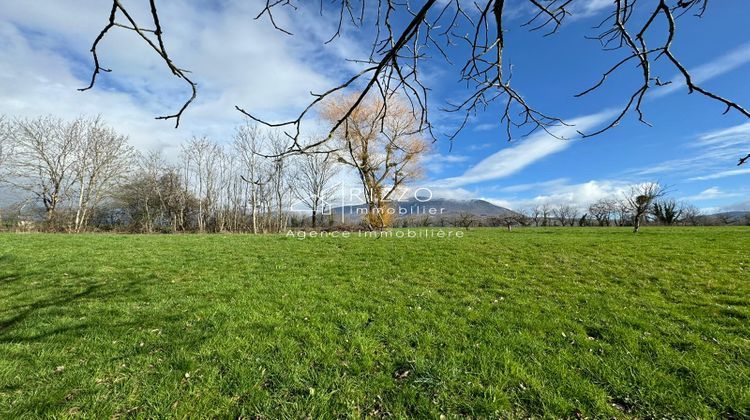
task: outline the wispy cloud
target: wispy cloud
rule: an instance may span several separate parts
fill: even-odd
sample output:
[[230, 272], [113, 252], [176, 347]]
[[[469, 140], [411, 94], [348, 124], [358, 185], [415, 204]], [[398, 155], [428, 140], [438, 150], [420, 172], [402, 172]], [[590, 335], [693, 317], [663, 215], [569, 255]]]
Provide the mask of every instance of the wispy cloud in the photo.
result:
[[543, 183], [537, 183], [537, 194], [531, 197], [508, 197], [504, 198], [482, 197], [482, 198], [495, 204], [514, 209], [532, 208], [543, 204], [554, 206], [562, 204], [571, 205], [582, 210], [586, 209], [592, 202], [604, 198], [621, 198], [636, 183], [622, 180], [608, 180], [591, 180], [587, 182], [571, 184], [558, 182], [560, 180], [554, 180]]
[[570, 126], [560, 126], [553, 129], [554, 136], [542, 131], [501, 150], [484, 159], [460, 176], [435, 181], [434, 184], [446, 187], [455, 187], [504, 178], [518, 172], [537, 161], [550, 155], [566, 149], [572, 144], [574, 140], [561, 140], [555, 137], [568, 138], [577, 135], [577, 130], [584, 131], [596, 126], [612, 116], [612, 110], [577, 118], [569, 121]]
[[495, 123], [480, 123], [482, 124], [477, 124], [473, 126], [473, 131], [488, 131], [497, 130], [499, 129], [499, 125]]
[[750, 151], [750, 123], [742, 124], [701, 134], [686, 144], [687, 150], [696, 150], [690, 155], [683, 158], [667, 160], [657, 164], [635, 169], [629, 172], [637, 176], [661, 174], [679, 175], [688, 176], [687, 181], [697, 181], [715, 179], [748, 173], [746, 169], [727, 170], [727, 168], [735, 165], [738, 158]]
[[464, 162], [469, 161], [469, 156], [456, 154], [442, 154], [436, 153], [425, 156], [423, 160], [425, 162], [424, 165], [428, 171], [435, 174], [443, 172], [448, 165], [453, 165]]
[[615, 4], [614, 0], [591, 0], [584, 2], [576, 3], [571, 13], [572, 15], [571, 17], [575, 19], [589, 17], [597, 14], [608, 8], [613, 11], [615, 10]]
[[704, 145], [721, 145], [734, 144], [738, 142], [743, 143], [750, 144], [750, 122], [743, 124], [709, 132], [702, 135], [698, 138], [699, 142]]
[[739, 169], [722, 171], [712, 174], [694, 177], [687, 179], [690, 181], [696, 181], [711, 180], [740, 175], [750, 174], [750, 167], [745, 169]]
[[737, 192], [728, 192], [724, 191], [719, 188], [715, 186], [704, 190], [697, 194], [685, 197], [682, 199], [689, 201], [701, 201], [721, 199], [736, 197], [742, 196], [742, 194]]
[[[710, 62], [689, 70], [694, 83], [699, 84], [731, 71], [749, 62], [750, 62], [750, 43], [746, 43], [739, 46], [728, 53]], [[653, 91], [653, 96], [657, 97], [667, 95], [685, 86], [684, 79], [680, 74], [673, 76], [671, 84], [662, 87], [657, 90]]]
[[[537, 161], [550, 155], [567, 149], [572, 143], [568, 141], [561, 141], [543, 132], [515, 145], [499, 151], [480, 162], [460, 176], [437, 181], [442, 185], [458, 186], [498, 179], [514, 174]], [[703, 149], [700, 155], [687, 158], [667, 161], [660, 164], [634, 170], [629, 172], [636, 175], [648, 175], [666, 172], [684, 171], [689, 170], [694, 173], [697, 168], [710, 169], [714, 164], [727, 162], [728, 157], [737, 155], [736, 151], [750, 143], [750, 122], [739, 126], [704, 134], [697, 139]], [[702, 82], [726, 73], [750, 61], [750, 43], [746, 43], [717, 59], [693, 69], [692, 73], [696, 82]], [[560, 129], [566, 132], [563, 136], [575, 135], [575, 130], [584, 131], [601, 123], [613, 114], [611, 110], [570, 121], [577, 126], [572, 130], [566, 127]], [[597, 0], [590, 3], [590, 9], [594, 11], [603, 9], [612, 4], [611, 0]], [[675, 83], [657, 91], [660, 97], [676, 91]], [[486, 124], [479, 124], [476, 129], [482, 130], [490, 126]]]
[[556, 188], [564, 185], [569, 184], [570, 180], [567, 178], [558, 178], [552, 180], [539, 182], [520, 184], [508, 186], [506, 187], [498, 188], [497, 191], [505, 193], [515, 193], [534, 190], [547, 190], [551, 188]]

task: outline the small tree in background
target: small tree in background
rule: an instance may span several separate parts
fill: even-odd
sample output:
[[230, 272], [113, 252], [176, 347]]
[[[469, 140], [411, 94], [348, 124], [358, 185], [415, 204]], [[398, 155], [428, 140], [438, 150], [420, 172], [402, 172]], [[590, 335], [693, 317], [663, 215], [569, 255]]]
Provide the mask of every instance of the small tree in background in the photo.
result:
[[596, 220], [599, 226], [610, 226], [613, 213], [615, 213], [617, 205], [615, 201], [610, 199], [600, 199], [589, 206], [588, 210], [590, 215]]
[[561, 204], [552, 210], [554, 215], [560, 222], [562, 226], [574, 226], [576, 220], [578, 216], [578, 210], [574, 206], [567, 204]]
[[704, 217], [700, 209], [693, 205], [687, 204], [682, 204], [682, 217], [683, 223], [693, 226], [697, 226], [701, 224], [702, 220]]
[[301, 156], [298, 162], [295, 179], [294, 192], [298, 199], [306, 205], [311, 211], [311, 223], [313, 228], [317, 228], [317, 217], [320, 210], [326, 210], [321, 208], [332, 196], [334, 192], [328, 188], [331, 180], [336, 173], [335, 160], [329, 153], [312, 153]]
[[473, 213], [465, 212], [457, 215], [453, 221], [453, 225], [457, 227], [462, 227], [467, 231], [473, 225], [477, 223], [476, 217]]
[[683, 211], [675, 200], [659, 200], [654, 202], [652, 208], [652, 213], [658, 222], [665, 225], [672, 225], [676, 223], [682, 215]]

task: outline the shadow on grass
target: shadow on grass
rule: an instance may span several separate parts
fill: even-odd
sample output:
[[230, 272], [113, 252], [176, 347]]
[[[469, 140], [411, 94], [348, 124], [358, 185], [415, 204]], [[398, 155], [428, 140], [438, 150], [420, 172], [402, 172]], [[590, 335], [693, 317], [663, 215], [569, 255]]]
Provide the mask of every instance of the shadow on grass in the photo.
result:
[[30, 304], [22, 306], [27, 308], [22, 310], [15, 315], [9, 318], [0, 321], [0, 339], [9, 330], [18, 324], [37, 312], [48, 308], [64, 306], [68, 305], [78, 300], [93, 296], [100, 297], [105, 297], [112, 294], [112, 292], [102, 294], [96, 293], [101, 290], [103, 284], [88, 285], [83, 291], [64, 296], [40, 299]]
[[[134, 279], [115, 282], [110, 281], [75, 279], [69, 279], [67, 284], [63, 286], [48, 283], [42, 286], [13, 291], [2, 297], [2, 300], [23, 295], [27, 298], [36, 295], [36, 299], [3, 309], [0, 314], [11, 312], [12, 316], [5, 318], [0, 318], [0, 343], [41, 340], [52, 335], [90, 328], [101, 328], [105, 325], [89, 325], [83, 324], [62, 328], [52, 329], [44, 333], [28, 336], [20, 336], [11, 332], [17, 330], [19, 325], [30, 318], [40, 315], [46, 311], [56, 309], [65, 311], [66, 308], [72, 308], [85, 302], [96, 301], [102, 302], [109, 299], [127, 297], [128, 300], [138, 301], [144, 297], [144, 287], [151, 283], [152, 279], [139, 277]], [[54, 327], [54, 315], [50, 315], [49, 326]], [[28, 276], [8, 276], [20, 279], [35, 276], [32, 274]], [[75, 287], [78, 291], [70, 291], [70, 287]]]

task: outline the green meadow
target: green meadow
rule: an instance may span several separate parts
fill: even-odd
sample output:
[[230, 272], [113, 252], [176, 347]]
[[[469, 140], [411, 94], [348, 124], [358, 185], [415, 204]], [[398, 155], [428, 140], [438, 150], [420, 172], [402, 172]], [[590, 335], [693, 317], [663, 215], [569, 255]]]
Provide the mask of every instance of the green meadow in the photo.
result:
[[320, 237], [302, 239], [280, 235], [208, 235], [0, 234], [0, 418], [47, 417], [196, 417], [236, 418], [425, 417], [721, 417], [750, 418], [750, 228], [646, 228], [635, 236], [629, 228], [473, 229], [444, 236]]

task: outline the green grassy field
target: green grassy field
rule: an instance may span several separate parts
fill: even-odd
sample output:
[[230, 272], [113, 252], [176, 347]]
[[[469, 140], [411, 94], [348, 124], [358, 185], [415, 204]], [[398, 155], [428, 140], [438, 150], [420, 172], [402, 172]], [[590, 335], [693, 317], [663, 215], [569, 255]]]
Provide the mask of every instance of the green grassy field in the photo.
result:
[[302, 240], [280, 236], [156, 236], [0, 234], [0, 419], [24, 416], [152, 417], [166, 416], [253, 417], [429, 416], [680, 417], [750, 417], [750, 228], [646, 228], [636, 236], [627, 229], [472, 229], [462, 238], [317, 238]]

